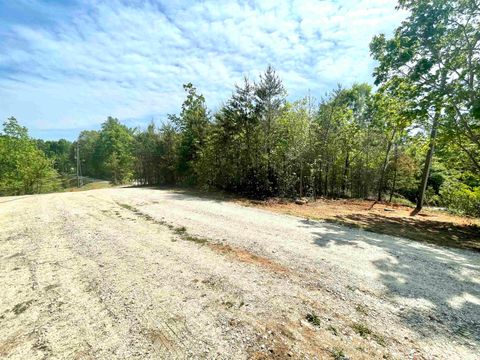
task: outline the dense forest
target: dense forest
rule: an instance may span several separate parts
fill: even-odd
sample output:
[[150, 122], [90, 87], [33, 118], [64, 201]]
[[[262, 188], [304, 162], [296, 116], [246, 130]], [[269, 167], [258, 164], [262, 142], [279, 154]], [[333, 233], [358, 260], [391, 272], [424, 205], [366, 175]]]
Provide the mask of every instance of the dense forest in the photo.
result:
[[480, 216], [480, 4], [475, 0], [428, 1], [400, 0], [399, 7], [409, 10], [410, 15], [396, 30], [391, 38], [380, 35], [371, 40], [370, 51], [377, 64], [374, 72], [375, 88], [368, 84], [355, 84], [349, 87], [340, 86], [317, 100], [309, 96], [292, 102], [287, 100], [287, 90], [271, 65], [256, 79], [245, 78], [216, 112], [207, 109], [206, 100], [192, 84], [184, 85], [186, 96], [179, 114], [169, 116], [161, 127], [152, 123], [145, 129], [129, 128], [110, 116], [97, 131], [83, 130], [75, 142], [33, 140], [13, 116], [5, 122], [0, 138], [0, 194], [22, 194], [50, 191], [67, 186], [69, 176], [76, 171], [78, 148], [81, 173], [92, 178], [108, 179], [114, 183], [133, 183], [143, 185], [181, 185], [223, 190], [251, 197], [344, 197], [416, 203], [418, 212], [424, 203], [445, 207], [461, 213]]

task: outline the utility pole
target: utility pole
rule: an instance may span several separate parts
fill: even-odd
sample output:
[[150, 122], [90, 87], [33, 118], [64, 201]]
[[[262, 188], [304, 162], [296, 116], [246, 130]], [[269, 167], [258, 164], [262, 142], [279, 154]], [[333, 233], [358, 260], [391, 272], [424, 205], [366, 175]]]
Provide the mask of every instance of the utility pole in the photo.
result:
[[76, 154], [75, 159], [76, 157], [76, 169], [77, 183], [77, 187], [81, 187], [83, 184], [83, 182], [81, 178], [81, 167], [79, 149], [79, 145], [77, 141], [76, 148]]

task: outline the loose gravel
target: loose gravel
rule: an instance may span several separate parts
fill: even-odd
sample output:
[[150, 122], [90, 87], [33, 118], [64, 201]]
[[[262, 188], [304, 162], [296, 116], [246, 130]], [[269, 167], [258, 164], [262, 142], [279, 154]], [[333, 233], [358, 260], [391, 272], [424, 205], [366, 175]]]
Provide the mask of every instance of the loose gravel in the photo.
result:
[[480, 342], [480, 257], [478, 253], [420, 244], [403, 239], [300, 218], [276, 214], [227, 202], [196, 197], [178, 192], [140, 188], [115, 188], [81, 192], [0, 198], [0, 358], [21, 359], [325, 359], [342, 356], [352, 359], [476, 359]]

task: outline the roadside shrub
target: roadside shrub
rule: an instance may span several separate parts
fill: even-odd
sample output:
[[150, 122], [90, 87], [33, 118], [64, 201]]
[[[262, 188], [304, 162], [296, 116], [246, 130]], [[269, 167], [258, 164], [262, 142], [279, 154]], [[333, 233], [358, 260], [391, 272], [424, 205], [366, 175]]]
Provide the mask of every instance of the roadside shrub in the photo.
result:
[[435, 191], [433, 188], [427, 188], [425, 195], [425, 204], [429, 206], [439, 206], [441, 203], [440, 197]]
[[415, 203], [417, 198], [418, 192], [418, 187], [412, 187], [414, 186], [407, 188], [401, 188], [397, 189], [397, 195], [400, 197], [404, 198], [413, 203]]
[[37, 146], [36, 142], [29, 137], [27, 129], [18, 124], [17, 120], [12, 117], [7, 120], [3, 125], [3, 130], [0, 134], [0, 195], [18, 195], [38, 193], [53, 191], [60, 189], [60, 179], [58, 174], [53, 165], [53, 160], [49, 159]]
[[468, 215], [480, 217], [480, 187], [471, 187], [463, 183], [455, 181], [447, 181], [442, 187], [440, 191], [442, 205], [453, 211], [463, 215]]
[[414, 207], [415, 205], [414, 203], [407, 199], [401, 196], [393, 196], [392, 199], [392, 203], [394, 204], [403, 205], [411, 207]]

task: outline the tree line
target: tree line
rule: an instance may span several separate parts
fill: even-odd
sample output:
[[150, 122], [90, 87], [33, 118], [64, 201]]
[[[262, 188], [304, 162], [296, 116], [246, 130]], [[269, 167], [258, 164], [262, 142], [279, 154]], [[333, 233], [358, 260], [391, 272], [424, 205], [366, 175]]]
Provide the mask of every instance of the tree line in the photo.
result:
[[[425, 201], [429, 204], [443, 206], [473, 215], [480, 215], [480, 5], [476, 0], [400, 0], [398, 6], [408, 10], [410, 15], [396, 30], [390, 39], [381, 34], [373, 39], [370, 46], [372, 56], [378, 62], [374, 72], [376, 88], [366, 84], [355, 84], [349, 87], [339, 86], [318, 100], [308, 96], [293, 102], [287, 100], [287, 92], [279, 76], [270, 65], [257, 79], [244, 79], [216, 112], [209, 111], [205, 99], [192, 84], [184, 85], [185, 99], [178, 115], [170, 115], [161, 127], [151, 123], [146, 129], [128, 128], [117, 119], [109, 117], [98, 131], [82, 131], [75, 143], [37, 141], [36, 151], [33, 141], [13, 131], [8, 120], [0, 139], [0, 152], [16, 149], [15, 141], [25, 141], [26, 147], [50, 164], [48, 177], [54, 173], [65, 174], [74, 170], [75, 156], [74, 147], [79, 146], [82, 173], [90, 177], [108, 179], [115, 183], [135, 182], [144, 185], [184, 185], [223, 190], [257, 198], [272, 197], [324, 197], [369, 198], [377, 200], [415, 202], [418, 212]], [[0, 159], [0, 179], [14, 178], [12, 167]], [[40, 185], [32, 185], [25, 177], [28, 186], [20, 186], [21, 180], [16, 181], [18, 193], [38, 191]], [[15, 186], [1, 179], [0, 191], [7, 194]]]

